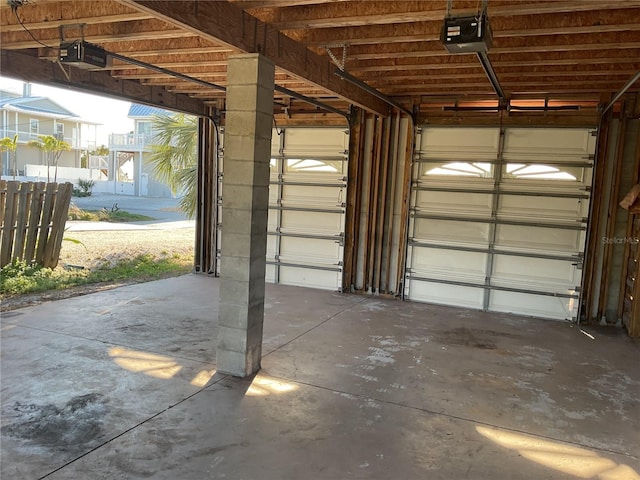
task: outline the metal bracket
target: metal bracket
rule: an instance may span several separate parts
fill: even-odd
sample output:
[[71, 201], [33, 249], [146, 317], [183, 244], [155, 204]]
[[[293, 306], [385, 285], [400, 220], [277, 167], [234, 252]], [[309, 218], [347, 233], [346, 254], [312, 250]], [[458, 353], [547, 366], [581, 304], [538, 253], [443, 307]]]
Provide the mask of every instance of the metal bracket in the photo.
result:
[[[324, 46], [327, 53], [332, 60], [341, 71], [345, 70], [346, 61], [347, 57], [347, 52], [348, 44], [340, 44], [338, 45], [328, 45]], [[342, 48], [342, 60], [340, 61], [335, 55], [331, 49], [333, 48]]]

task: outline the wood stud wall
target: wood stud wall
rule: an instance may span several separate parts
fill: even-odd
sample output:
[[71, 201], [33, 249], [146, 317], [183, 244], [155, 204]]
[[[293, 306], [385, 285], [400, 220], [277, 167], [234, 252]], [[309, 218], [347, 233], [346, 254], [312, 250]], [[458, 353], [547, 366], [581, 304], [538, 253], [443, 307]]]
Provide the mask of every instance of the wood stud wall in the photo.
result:
[[[625, 242], [621, 275], [620, 290], [617, 313], [630, 336], [640, 337], [640, 242]], [[626, 239], [640, 239], [640, 214], [630, 213], [627, 220]], [[638, 131], [636, 137], [635, 161], [631, 175], [632, 184], [640, 184], [640, 131]], [[636, 98], [636, 116], [636, 123], [640, 122], [640, 115], [638, 115], [640, 108], [640, 94]]]
[[[583, 278], [583, 298], [581, 314], [581, 321], [614, 324], [625, 318], [625, 307], [627, 317], [632, 318], [629, 322], [640, 322], [640, 310], [633, 310], [635, 316], [629, 317], [629, 305], [633, 305], [632, 299], [636, 297], [629, 292], [628, 278], [635, 278], [635, 265], [633, 256], [637, 249], [635, 245], [628, 243], [634, 238], [634, 221], [637, 215], [628, 215], [625, 237], [619, 240], [620, 234], [616, 229], [617, 220], [620, 213], [619, 201], [627, 192], [621, 190], [622, 178], [628, 175], [632, 177], [632, 184], [640, 182], [640, 131], [638, 121], [633, 112], [634, 98], [627, 96], [616, 111], [610, 110], [601, 119], [598, 136], [598, 143], [594, 173], [589, 230], [585, 259]], [[621, 266], [617, 266], [614, 261], [617, 242], [622, 240], [625, 244]], [[629, 174], [625, 167], [625, 159], [630, 155], [634, 155], [633, 168]], [[617, 307], [612, 313], [608, 306], [613, 302]], [[634, 327], [635, 335], [640, 335], [640, 327]], [[631, 332], [631, 323], [626, 322], [625, 327]], [[619, 292], [613, 289], [614, 284], [619, 286]], [[629, 152], [629, 147], [635, 151]]]
[[198, 151], [198, 177], [199, 183], [197, 197], [195, 247], [194, 267], [196, 272], [201, 273], [217, 275], [217, 236], [218, 210], [217, 205], [218, 191], [218, 164], [217, 157], [218, 141], [213, 121], [207, 118], [200, 118], [198, 125], [199, 140]]
[[[410, 173], [411, 143], [413, 129], [408, 129], [407, 146], [402, 136], [402, 118], [399, 113], [394, 116], [382, 117], [358, 111], [354, 114], [350, 143], [349, 176], [347, 211], [343, 286], [353, 291], [357, 290], [375, 294], [399, 294], [398, 286], [402, 273], [404, 247], [400, 239], [397, 253], [394, 249], [399, 237], [406, 236], [404, 220], [397, 221], [396, 208], [399, 198], [404, 199], [408, 193], [408, 177]], [[408, 212], [405, 207], [407, 201], [401, 200], [403, 218]], [[395, 223], [402, 225], [399, 230]], [[366, 139], [371, 139], [368, 145]]]

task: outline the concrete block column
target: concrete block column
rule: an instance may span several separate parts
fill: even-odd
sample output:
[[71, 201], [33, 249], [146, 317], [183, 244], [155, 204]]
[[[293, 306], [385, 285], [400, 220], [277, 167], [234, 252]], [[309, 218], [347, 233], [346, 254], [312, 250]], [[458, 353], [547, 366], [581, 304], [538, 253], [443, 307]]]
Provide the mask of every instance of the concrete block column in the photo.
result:
[[217, 371], [244, 378], [260, 369], [263, 330], [268, 204], [269, 172], [273, 115], [274, 63], [259, 54], [242, 54], [229, 57], [227, 74], [228, 78], [224, 146], [224, 159], [221, 256], [221, 276], [219, 326], [217, 348]]

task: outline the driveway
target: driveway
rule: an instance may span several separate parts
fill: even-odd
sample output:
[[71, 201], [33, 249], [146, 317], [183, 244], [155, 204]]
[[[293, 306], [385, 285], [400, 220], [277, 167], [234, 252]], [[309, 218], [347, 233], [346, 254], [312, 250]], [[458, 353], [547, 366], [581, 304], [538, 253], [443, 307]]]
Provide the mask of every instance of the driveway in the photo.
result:
[[116, 207], [127, 212], [145, 215], [154, 219], [147, 221], [120, 223], [77, 221], [67, 221], [68, 231], [107, 230], [135, 230], [158, 229], [163, 230], [194, 227], [195, 220], [189, 220], [184, 213], [179, 210], [178, 205], [179, 199], [173, 198], [158, 198], [129, 196], [97, 193], [89, 197], [73, 197], [71, 202], [83, 210], [99, 210], [103, 208], [110, 210]]

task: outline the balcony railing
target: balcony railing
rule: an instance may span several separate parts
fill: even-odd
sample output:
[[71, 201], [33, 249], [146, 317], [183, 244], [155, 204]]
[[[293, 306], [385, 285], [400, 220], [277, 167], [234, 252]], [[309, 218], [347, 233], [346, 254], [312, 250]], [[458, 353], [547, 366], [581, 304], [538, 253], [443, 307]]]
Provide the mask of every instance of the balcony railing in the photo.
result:
[[96, 144], [95, 141], [83, 140], [73, 137], [69, 137], [54, 133], [49, 134], [45, 133], [33, 134], [27, 131], [17, 131], [13, 129], [0, 129], [0, 138], [5, 137], [12, 139], [17, 132], [18, 136], [18, 144], [24, 144], [32, 140], [37, 140], [42, 136], [50, 135], [63, 140], [69, 144], [72, 149], [88, 150], [92, 150], [96, 148]]
[[152, 135], [144, 134], [137, 134], [129, 133], [127, 134], [111, 134], [109, 137], [109, 146], [110, 150], [126, 147], [129, 148], [134, 148], [137, 150], [142, 150], [150, 145], [153, 137]]

